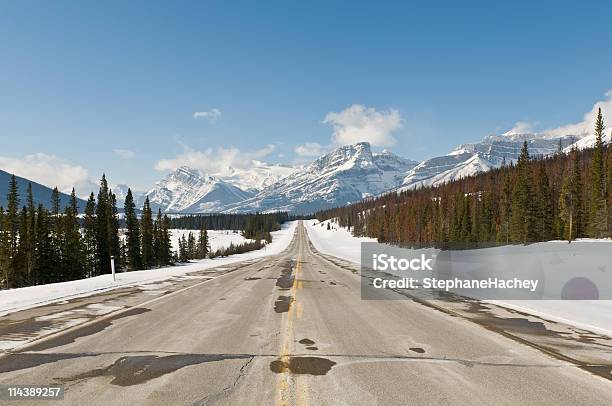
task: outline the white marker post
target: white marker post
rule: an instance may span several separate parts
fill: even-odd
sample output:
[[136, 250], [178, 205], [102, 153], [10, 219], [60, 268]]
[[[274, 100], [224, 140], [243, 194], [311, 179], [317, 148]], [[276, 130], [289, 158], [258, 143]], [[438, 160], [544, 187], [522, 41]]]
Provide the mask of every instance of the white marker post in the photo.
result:
[[111, 269], [112, 273], [113, 281], [116, 281], [115, 273], [115, 269], [114, 256], [112, 256], [110, 257], [111, 265]]

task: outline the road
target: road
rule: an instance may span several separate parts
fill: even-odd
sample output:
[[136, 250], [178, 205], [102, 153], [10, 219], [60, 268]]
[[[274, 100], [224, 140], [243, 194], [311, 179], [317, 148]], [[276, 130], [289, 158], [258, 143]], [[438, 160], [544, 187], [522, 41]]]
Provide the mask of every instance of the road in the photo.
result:
[[[62, 384], [66, 387], [65, 399], [51, 404], [102, 405], [280, 404], [398, 405], [402, 404], [579, 405], [612, 404], [612, 383], [565, 360], [465, 318], [410, 300], [360, 300], [360, 277], [317, 253], [310, 244], [304, 227], [300, 225], [290, 246], [281, 254], [247, 264], [213, 279], [195, 283], [113, 315], [38, 341], [0, 358], [0, 384]], [[28, 401], [15, 401], [20, 406]]]

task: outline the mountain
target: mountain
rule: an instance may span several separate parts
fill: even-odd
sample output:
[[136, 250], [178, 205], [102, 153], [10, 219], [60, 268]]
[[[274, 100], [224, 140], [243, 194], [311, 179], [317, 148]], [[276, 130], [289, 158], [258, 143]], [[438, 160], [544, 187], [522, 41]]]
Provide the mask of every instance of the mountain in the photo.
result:
[[216, 174], [215, 176], [230, 184], [235, 186], [245, 191], [252, 192], [258, 192], [285, 177], [290, 175], [299, 169], [292, 166], [276, 164], [268, 164], [264, 162], [253, 160], [252, 165], [249, 169], [240, 169], [229, 167], [221, 174]]
[[159, 208], [166, 212], [199, 213], [218, 212], [228, 206], [252, 197], [253, 193], [245, 191], [219, 178], [205, 174], [196, 169], [183, 166], [170, 173], [167, 177], [156, 183], [154, 187], [138, 201], [138, 207], [141, 207], [145, 196], [149, 197], [151, 207], [155, 212]]
[[423, 186], [432, 186], [469, 176], [501, 166], [504, 160], [508, 163], [517, 161], [523, 143], [527, 140], [529, 151], [531, 156], [541, 155], [545, 156], [558, 152], [560, 141], [562, 149], [580, 141], [577, 135], [556, 135], [536, 133], [521, 133], [509, 132], [504, 134], [487, 136], [480, 142], [461, 145], [453, 151], [446, 155], [428, 159], [411, 169], [406, 175], [399, 190], [413, 189]]
[[[24, 205], [27, 197], [28, 183], [32, 185], [33, 196], [36, 204], [43, 204], [46, 208], [51, 208], [51, 202], [52, 188], [40, 184], [22, 177], [16, 176], [21, 206]], [[7, 201], [7, 194], [11, 177], [11, 174], [4, 171], [0, 170], [0, 206], [4, 206], [6, 209]], [[70, 196], [64, 193], [60, 193], [60, 203], [63, 208], [68, 205], [70, 200]], [[79, 211], [83, 211], [87, 202], [78, 198]]]
[[418, 163], [405, 159], [386, 151], [376, 154], [372, 153], [369, 143], [363, 142], [352, 145], [342, 146], [316, 160], [309, 165], [265, 188], [252, 198], [228, 207], [226, 211], [231, 212], [274, 211], [280, 210], [298, 213], [310, 213], [318, 210], [347, 204], [369, 196], [375, 196], [400, 185], [406, 172]]

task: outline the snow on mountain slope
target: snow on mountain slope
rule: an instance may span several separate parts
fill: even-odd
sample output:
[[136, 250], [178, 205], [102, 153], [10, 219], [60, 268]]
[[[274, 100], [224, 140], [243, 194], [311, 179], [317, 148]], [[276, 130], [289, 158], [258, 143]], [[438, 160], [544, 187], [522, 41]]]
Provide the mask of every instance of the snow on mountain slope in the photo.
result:
[[292, 166], [276, 164], [268, 164], [264, 162], [254, 160], [252, 168], [246, 169], [239, 169], [231, 167], [227, 168], [227, 173], [214, 175], [222, 180], [239, 188], [245, 191], [257, 192], [285, 177], [290, 175], [299, 169]]
[[323, 156], [304, 168], [269, 186], [252, 198], [228, 208], [228, 212], [269, 211], [283, 210], [299, 213], [308, 213], [357, 201], [365, 197], [374, 196], [398, 186], [404, 173], [417, 163], [399, 157], [387, 151], [377, 154], [372, 153], [369, 143], [362, 142], [352, 145], [345, 145]]
[[485, 137], [481, 142], [461, 145], [447, 155], [432, 158], [424, 161], [412, 169], [407, 173], [399, 190], [412, 189], [423, 186], [433, 186], [490, 170], [501, 166], [505, 159], [507, 163], [516, 162], [523, 144], [526, 140], [531, 156], [544, 155], [549, 155], [558, 151], [560, 141], [562, 148], [575, 143], [579, 136], [569, 135], [562, 136], [537, 133], [519, 133], [509, 132], [502, 135], [492, 135]]
[[252, 196], [252, 193], [247, 192], [218, 178], [204, 174], [194, 168], [180, 167], [158, 183], [144, 196], [148, 196], [153, 209], [161, 208], [165, 212], [192, 212], [197, 213], [216, 212], [221, 210], [228, 205], [242, 201]]

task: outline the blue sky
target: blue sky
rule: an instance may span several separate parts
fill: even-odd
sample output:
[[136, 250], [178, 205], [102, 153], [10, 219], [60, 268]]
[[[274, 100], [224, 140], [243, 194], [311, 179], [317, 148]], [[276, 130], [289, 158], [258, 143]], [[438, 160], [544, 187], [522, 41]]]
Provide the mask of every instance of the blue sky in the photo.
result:
[[[236, 165], [255, 157], [270, 162], [290, 163], [311, 158], [296, 154], [296, 147], [302, 155], [355, 139], [354, 129], [374, 132], [374, 143], [407, 157], [420, 160], [450, 151], [460, 143], [478, 140], [487, 134], [506, 132], [521, 120], [538, 131], [580, 121], [585, 113], [612, 88], [611, 5], [552, 2], [374, 2], [345, 1], [305, 2], [80, 2], [0, 2], [0, 167], [64, 185], [98, 178], [104, 170], [112, 183], [127, 183], [139, 189], [147, 188], [188, 150], [208, 159], [221, 157]], [[217, 110], [216, 118], [193, 113]]]

